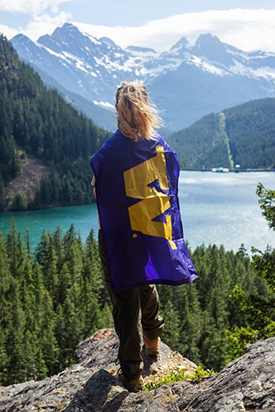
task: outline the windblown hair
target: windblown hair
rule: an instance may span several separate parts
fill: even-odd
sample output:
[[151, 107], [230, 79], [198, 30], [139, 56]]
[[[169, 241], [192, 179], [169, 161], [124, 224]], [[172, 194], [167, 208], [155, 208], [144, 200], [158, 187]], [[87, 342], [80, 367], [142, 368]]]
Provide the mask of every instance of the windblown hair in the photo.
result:
[[116, 94], [116, 107], [118, 114], [117, 121], [118, 127], [124, 135], [136, 142], [139, 138], [153, 139], [156, 134], [155, 129], [160, 128], [162, 124], [160, 117], [157, 110], [152, 103], [150, 105], [148, 94], [145, 86], [140, 81], [135, 81], [131, 82], [123, 82], [119, 87]]

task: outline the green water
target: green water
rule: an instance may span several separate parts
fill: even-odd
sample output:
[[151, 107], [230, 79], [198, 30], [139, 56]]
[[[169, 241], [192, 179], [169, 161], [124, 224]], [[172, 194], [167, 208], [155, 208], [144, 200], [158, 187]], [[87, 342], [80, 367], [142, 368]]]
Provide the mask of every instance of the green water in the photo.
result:
[[[182, 171], [179, 180], [179, 200], [185, 236], [192, 249], [201, 244], [223, 244], [227, 250], [233, 249], [237, 251], [242, 242], [249, 251], [252, 245], [262, 250], [269, 244], [275, 248], [275, 232], [269, 229], [258, 205], [258, 198], [255, 193], [257, 182], [261, 182], [268, 188], [275, 189], [275, 173], [256, 172], [250, 173], [230, 173], [220, 174], [208, 172], [192, 172]], [[96, 204], [89, 205], [66, 207], [34, 211], [0, 213], [0, 229], [5, 233], [10, 229], [11, 217], [15, 218], [17, 229], [23, 233], [27, 227], [30, 231], [31, 244], [35, 246], [40, 239], [43, 229], [47, 231], [54, 231], [58, 225], [66, 232], [73, 223], [84, 241], [92, 228], [97, 235], [98, 225]]]
[[74, 206], [40, 210], [19, 212], [14, 212], [0, 213], [0, 229], [5, 233], [9, 230], [11, 223], [11, 218], [15, 219], [17, 229], [23, 234], [28, 227], [30, 233], [31, 245], [36, 245], [39, 240], [44, 229], [47, 231], [54, 231], [58, 225], [61, 227], [64, 232], [68, 230], [73, 223], [77, 231], [79, 231], [84, 240], [87, 236], [92, 228], [97, 230], [98, 226], [97, 217], [97, 207], [95, 203], [90, 205]]

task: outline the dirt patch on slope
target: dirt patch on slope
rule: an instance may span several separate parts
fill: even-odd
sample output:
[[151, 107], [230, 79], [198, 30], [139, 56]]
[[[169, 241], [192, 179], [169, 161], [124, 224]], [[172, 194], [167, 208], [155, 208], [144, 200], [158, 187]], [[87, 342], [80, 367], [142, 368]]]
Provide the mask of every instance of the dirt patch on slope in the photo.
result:
[[7, 184], [5, 188], [5, 193], [7, 201], [6, 206], [6, 211], [10, 208], [14, 199], [18, 193], [20, 193], [26, 196], [27, 201], [28, 205], [31, 201], [33, 201], [38, 188], [39, 188], [42, 177], [50, 173], [49, 167], [44, 164], [41, 160], [29, 154], [26, 154], [27, 160], [20, 159], [22, 173], [14, 179]]

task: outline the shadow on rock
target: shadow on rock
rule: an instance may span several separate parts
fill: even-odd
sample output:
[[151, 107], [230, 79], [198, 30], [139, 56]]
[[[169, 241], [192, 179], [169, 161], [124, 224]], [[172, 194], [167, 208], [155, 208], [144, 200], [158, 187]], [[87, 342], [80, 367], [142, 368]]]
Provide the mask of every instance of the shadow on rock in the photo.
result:
[[66, 408], [62, 411], [67, 412], [73, 412], [86, 410], [90, 412], [99, 412], [103, 411], [114, 412], [118, 411], [120, 407], [129, 394], [129, 393], [112, 374], [103, 369], [102, 368], [90, 377], [83, 388], [76, 392], [73, 398]]

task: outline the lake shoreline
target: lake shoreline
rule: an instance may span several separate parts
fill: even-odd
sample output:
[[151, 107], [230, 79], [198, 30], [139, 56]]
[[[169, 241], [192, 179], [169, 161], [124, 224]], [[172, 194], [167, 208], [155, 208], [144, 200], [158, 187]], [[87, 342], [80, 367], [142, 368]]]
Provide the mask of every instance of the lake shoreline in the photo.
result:
[[[275, 169], [246, 169], [230, 170], [225, 172], [217, 171], [212, 171], [212, 169], [192, 169], [182, 168], [184, 169], [180, 169], [180, 171], [189, 172], [210, 172], [214, 174], [222, 174], [233, 173], [237, 174], [244, 173], [250, 173], [271, 172], [275, 173]], [[9, 213], [18, 212], [22, 212], [40, 210], [45, 210], [58, 208], [79, 206], [96, 204], [96, 200], [93, 201], [88, 203], [76, 203], [68, 205], [55, 204], [43, 205], [41, 207], [37, 208], [31, 208], [27, 207], [26, 209], [15, 210], [17, 209], [8, 209], [6, 208], [0, 212]]]
[[76, 203], [68, 205], [55, 204], [45, 205], [47, 206], [43, 205], [42, 207], [36, 208], [28, 208], [19, 210], [11, 209], [5, 209], [1, 211], [0, 212], [1, 213], [12, 213], [14, 212], [19, 213], [33, 211], [37, 211], [53, 209], [68, 207], [72, 207], [89, 205], [96, 204], [96, 201], [92, 201], [94, 202], [84, 203]]
[[230, 169], [230, 170], [226, 172], [212, 171], [212, 169], [206, 169], [196, 168], [192, 169], [184, 168], [179, 169], [182, 171], [197, 172], [203, 172], [222, 173], [242, 173], [261, 172], [275, 172], [275, 169], [240, 169], [234, 170], [236, 169]]
[[[263, 251], [268, 244], [275, 248], [274, 234], [268, 227], [258, 203], [258, 197], [256, 193], [256, 188], [259, 181], [268, 189], [274, 188], [274, 173], [218, 173], [194, 171], [181, 171], [179, 179], [179, 201], [185, 239], [187, 239], [192, 251], [199, 245], [223, 245], [226, 250], [237, 251], [242, 243], [248, 251], [253, 246]], [[26, 227], [30, 232], [32, 245], [36, 246], [40, 240], [43, 230], [54, 232], [59, 225], [63, 231], [67, 231], [73, 223], [76, 230], [80, 232], [82, 238], [86, 239], [92, 228], [97, 234], [98, 226], [97, 209], [96, 200], [87, 204], [64, 206], [51, 203], [50, 208], [22, 211], [18, 212], [10, 211], [0, 213], [0, 229], [4, 235], [10, 230], [12, 217], [15, 219], [17, 230], [24, 234]]]

